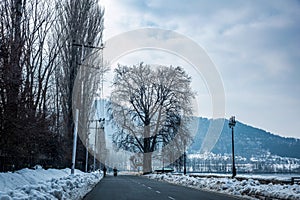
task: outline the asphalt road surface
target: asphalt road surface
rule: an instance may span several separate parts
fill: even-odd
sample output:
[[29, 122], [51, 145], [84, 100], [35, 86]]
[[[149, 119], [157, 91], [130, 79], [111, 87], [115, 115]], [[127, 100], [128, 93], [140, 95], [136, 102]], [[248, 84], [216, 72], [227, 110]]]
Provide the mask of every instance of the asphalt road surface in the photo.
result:
[[223, 194], [216, 193], [193, 189], [181, 186], [171, 184], [164, 182], [153, 180], [144, 177], [136, 176], [123, 175], [115, 177], [111, 176], [107, 176], [100, 181], [95, 187], [83, 200], [195, 200], [237, 200], [238, 198]]

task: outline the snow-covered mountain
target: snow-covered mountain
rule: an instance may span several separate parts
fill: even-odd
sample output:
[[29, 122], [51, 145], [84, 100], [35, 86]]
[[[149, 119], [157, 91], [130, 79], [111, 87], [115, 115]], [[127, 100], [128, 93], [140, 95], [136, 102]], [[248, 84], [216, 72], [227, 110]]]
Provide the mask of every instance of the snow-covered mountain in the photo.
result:
[[[292, 138], [287, 138], [279, 136], [257, 128], [250, 126], [240, 122], [237, 122], [234, 130], [235, 152], [236, 156], [241, 156], [249, 159], [252, 157], [259, 157], [267, 154], [276, 155], [281, 157], [285, 157], [296, 158], [300, 159], [300, 139]], [[228, 120], [225, 119], [224, 125], [218, 141], [212, 150], [213, 153], [218, 154], [231, 154], [231, 130], [228, 125]], [[211, 123], [212, 123], [213, 119], [201, 118], [200, 116], [198, 130], [194, 139], [194, 143], [192, 145], [189, 150], [190, 153], [194, 153], [199, 152], [203, 143], [204, 138]]]

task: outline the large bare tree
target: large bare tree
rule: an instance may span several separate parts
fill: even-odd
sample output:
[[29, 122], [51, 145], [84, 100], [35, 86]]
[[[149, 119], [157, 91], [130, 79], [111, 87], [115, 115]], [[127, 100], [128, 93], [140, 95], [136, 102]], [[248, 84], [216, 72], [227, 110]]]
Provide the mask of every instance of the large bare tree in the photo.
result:
[[118, 147], [136, 153], [143, 153], [143, 172], [148, 173], [152, 171], [152, 156], [153, 152], [171, 142], [179, 148], [190, 139], [186, 121], [187, 116], [192, 116], [192, 100], [195, 96], [190, 87], [191, 77], [180, 67], [152, 66], [141, 63], [137, 66], [128, 67], [119, 65], [115, 70], [115, 74], [113, 84], [113, 89], [111, 97], [111, 104], [110, 111], [113, 120], [118, 129], [113, 135], [113, 141]]

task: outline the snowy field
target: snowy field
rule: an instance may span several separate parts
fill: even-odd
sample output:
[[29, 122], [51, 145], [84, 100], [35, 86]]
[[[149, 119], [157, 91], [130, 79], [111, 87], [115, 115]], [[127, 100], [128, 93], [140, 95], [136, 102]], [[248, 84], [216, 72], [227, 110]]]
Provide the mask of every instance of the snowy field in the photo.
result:
[[50, 169], [46, 170], [41, 168], [35, 170], [29, 169], [24, 169], [17, 171], [13, 173], [10, 172], [6, 173], [0, 173], [0, 200], [14, 200], [37, 199], [41, 200], [58, 199], [67, 199], [74, 200], [81, 199], [101, 180], [102, 176], [101, 172], [85, 173], [75, 169], [75, 175], [70, 175], [71, 169], [64, 169], [60, 170], [56, 169]]
[[239, 181], [236, 179], [232, 179], [228, 177], [222, 178], [198, 178], [190, 177], [185, 175], [163, 174], [152, 174], [148, 175], [145, 175], [149, 178], [162, 181], [167, 181], [167, 182], [193, 188], [213, 191], [239, 196], [244, 198], [255, 199], [257, 198], [262, 199], [280, 199], [293, 200], [300, 199], [300, 185], [296, 184], [292, 185], [286, 184], [282, 185], [278, 184], [262, 184], [257, 180], [252, 179], [250, 176], [248, 180]]

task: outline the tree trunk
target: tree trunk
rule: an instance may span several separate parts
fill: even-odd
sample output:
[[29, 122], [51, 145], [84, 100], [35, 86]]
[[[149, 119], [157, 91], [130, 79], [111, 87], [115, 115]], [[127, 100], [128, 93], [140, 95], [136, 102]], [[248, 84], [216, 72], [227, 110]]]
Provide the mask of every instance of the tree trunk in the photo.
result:
[[143, 163], [143, 174], [147, 174], [152, 172], [152, 158], [151, 143], [150, 130], [150, 126], [148, 125], [146, 125], [144, 129], [144, 146]]
[[[11, 146], [18, 146], [19, 140], [18, 119], [18, 110], [19, 106], [18, 105], [19, 101], [18, 100], [21, 83], [21, 72], [22, 74], [20, 63], [21, 55], [22, 51], [21, 32], [21, 26], [22, 14], [21, 10], [22, 6], [22, 1], [18, 0], [14, 0], [12, 5], [12, 12], [13, 10], [12, 19], [12, 27], [13, 33], [10, 39], [11, 39], [10, 50], [9, 54], [10, 60], [8, 64], [6, 74], [5, 80], [6, 86], [5, 84], [5, 89], [7, 93], [7, 104], [4, 110], [4, 117], [5, 119], [4, 124], [4, 128], [3, 132], [8, 136], [9, 143], [5, 142], [8, 151], [15, 151], [15, 148], [11, 148]], [[17, 153], [17, 151], [11, 153], [13, 154]]]
[[152, 152], [147, 152], [149, 153], [144, 153], [143, 156], [143, 174], [148, 174], [152, 172]]

